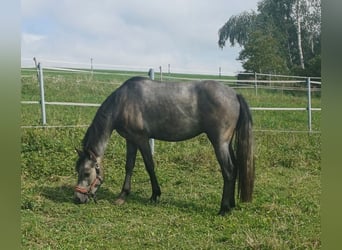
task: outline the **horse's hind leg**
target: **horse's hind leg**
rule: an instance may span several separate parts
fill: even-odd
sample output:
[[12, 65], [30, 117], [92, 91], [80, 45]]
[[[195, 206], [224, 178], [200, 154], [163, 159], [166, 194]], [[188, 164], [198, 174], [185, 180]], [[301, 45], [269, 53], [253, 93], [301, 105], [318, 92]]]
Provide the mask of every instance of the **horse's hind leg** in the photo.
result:
[[125, 169], [126, 173], [125, 174], [125, 179], [122, 188], [121, 192], [119, 196], [115, 202], [115, 204], [120, 205], [124, 203], [127, 196], [130, 193], [131, 189], [131, 179], [133, 171], [133, 169], [135, 165], [136, 156], [137, 152], [137, 146], [127, 140], [126, 141], [126, 164]]
[[156, 202], [158, 197], [162, 194], [161, 193], [160, 187], [158, 183], [154, 168], [154, 163], [153, 159], [150, 145], [148, 139], [147, 140], [143, 140], [143, 142], [139, 145], [139, 149], [141, 152], [144, 161], [145, 167], [149, 175], [151, 183], [152, 189], [152, 195], [150, 199], [152, 202]]
[[230, 198], [230, 203], [232, 208], [235, 207], [235, 185], [237, 177], [238, 170], [237, 167], [237, 161], [236, 156], [232, 147], [232, 142], [230, 142], [229, 147], [229, 153], [231, 161], [231, 163], [233, 167], [233, 180], [231, 184], [232, 186], [232, 194]]
[[220, 215], [224, 215], [232, 209], [235, 205], [235, 188], [236, 172], [231, 156], [232, 150], [229, 142], [225, 142], [221, 143], [213, 143], [214, 148], [217, 159], [220, 165], [224, 183], [223, 184], [223, 190], [221, 203], [221, 207], [219, 213]]

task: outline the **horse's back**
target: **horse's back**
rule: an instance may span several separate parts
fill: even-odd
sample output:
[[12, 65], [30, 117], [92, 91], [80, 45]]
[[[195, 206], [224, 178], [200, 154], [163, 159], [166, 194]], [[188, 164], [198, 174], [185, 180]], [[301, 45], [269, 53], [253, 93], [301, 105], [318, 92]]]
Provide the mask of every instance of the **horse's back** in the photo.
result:
[[233, 125], [238, 116], [239, 104], [234, 90], [222, 84], [212, 81], [184, 82], [180, 83], [152, 81], [146, 78], [138, 77], [134, 77], [125, 82], [120, 88], [120, 95], [124, 95], [122, 106], [123, 112], [123, 119], [130, 123], [138, 129], [144, 130], [149, 136], [157, 139], [174, 141], [187, 139], [195, 136], [201, 133], [208, 133], [208, 131], [223, 126], [231, 121]]
[[133, 95], [137, 98], [141, 98], [141, 101], [145, 100], [146, 102], [151, 101], [154, 99], [158, 99], [160, 101], [168, 101], [172, 102], [174, 101], [178, 102], [178, 101], [182, 102], [188, 99], [208, 98], [213, 101], [215, 100], [218, 102], [232, 102], [237, 101], [236, 92], [231, 88], [225, 85], [215, 81], [211, 80], [200, 81], [184, 82], [165, 82], [153, 81], [147, 78], [143, 77], [133, 77], [126, 81], [121, 87], [126, 88], [128, 93]]

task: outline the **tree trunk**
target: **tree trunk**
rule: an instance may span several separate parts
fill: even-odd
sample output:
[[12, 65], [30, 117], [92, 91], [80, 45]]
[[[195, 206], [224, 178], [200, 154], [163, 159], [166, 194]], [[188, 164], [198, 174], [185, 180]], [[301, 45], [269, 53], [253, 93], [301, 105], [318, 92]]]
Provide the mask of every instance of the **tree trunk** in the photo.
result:
[[300, 65], [302, 69], [305, 69], [304, 60], [303, 52], [302, 47], [301, 30], [301, 23], [300, 6], [300, 0], [297, 0], [296, 5], [296, 11], [297, 31], [297, 35], [298, 49], [299, 53]]

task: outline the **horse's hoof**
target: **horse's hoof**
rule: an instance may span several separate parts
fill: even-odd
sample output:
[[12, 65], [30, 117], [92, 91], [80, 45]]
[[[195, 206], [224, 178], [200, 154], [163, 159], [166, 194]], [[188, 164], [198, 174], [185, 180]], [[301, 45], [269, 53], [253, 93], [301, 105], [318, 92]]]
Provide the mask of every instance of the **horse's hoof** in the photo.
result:
[[157, 199], [156, 198], [152, 198], [152, 196], [148, 201], [148, 203], [152, 204], [156, 204], [157, 203]]
[[223, 216], [227, 215], [226, 214], [226, 212], [224, 211], [219, 211], [218, 215]]
[[222, 216], [229, 215], [231, 213], [231, 209], [230, 209], [224, 208], [226, 209], [220, 209], [219, 213], [217, 214]]
[[121, 198], [119, 198], [115, 200], [114, 203], [116, 205], [123, 205], [125, 202], [125, 200]]
[[150, 203], [154, 203], [155, 204], [156, 202], [157, 204], [160, 197], [160, 193], [159, 195], [152, 195], [150, 199], [149, 200]]

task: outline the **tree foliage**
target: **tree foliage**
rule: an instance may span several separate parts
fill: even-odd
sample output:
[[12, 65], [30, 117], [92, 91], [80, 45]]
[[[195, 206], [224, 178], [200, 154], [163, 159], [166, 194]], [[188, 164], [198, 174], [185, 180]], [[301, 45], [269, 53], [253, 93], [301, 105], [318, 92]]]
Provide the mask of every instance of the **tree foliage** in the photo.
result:
[[320, 0], [263, 0], [258, 3], [258, 11], [243, 12], [241, 14], [230, 17], [226, 23], [220, 28], [218, 33], [219, 37], [218, 45], [222, 48], [226, 46], [227, 40], [231, 46], [238, 44], [243, 47], [237, 60], [241, 60], [245, 70], [249, 71], [269, 73], [290, 73], [295, 74], [320, 76], [321, 72], [320, 68], [321, 40], [321, 4]]
[[245, 45], [245, 44], [248, 40], [248, 36], [251, 32], [253, 29], [253, 25], [255, 21], [256, 17], [256, 13], [254, 12], [248, 13], [250, 12], [244, 12], [241, 14], [236, 16], [232, 16], [219, 31], [219, 45], [222, 49], [225, 45], [226, 40], [229, 40], [230, 44], [233, 46], [237, 43], [241, 45]]
[[242, 61], [242, 64], [245, 70], [257, 72], [262, 73], [269, 73], [288, 72], [286, 62], [283, 58], [278, 40], [269, 33], [265, 34], [259, 31], [251, 33], [248, 44], [246, 42], [245, 48], [241, 52], [238, 59]]

